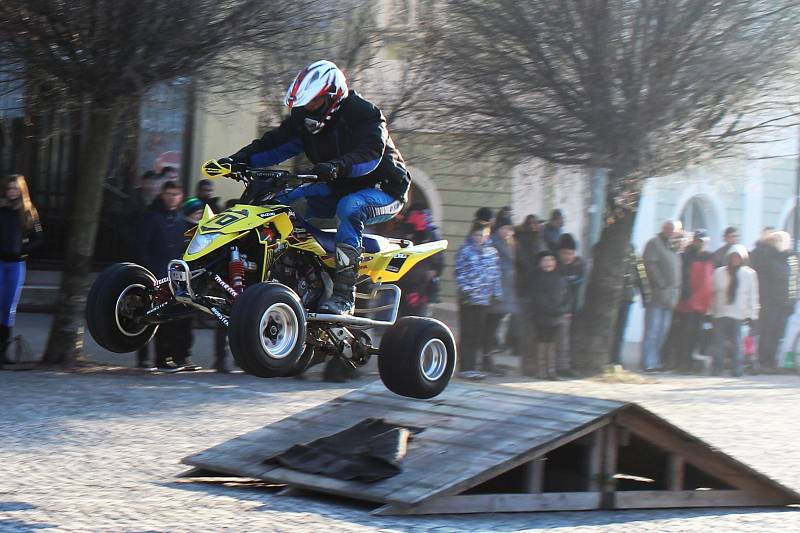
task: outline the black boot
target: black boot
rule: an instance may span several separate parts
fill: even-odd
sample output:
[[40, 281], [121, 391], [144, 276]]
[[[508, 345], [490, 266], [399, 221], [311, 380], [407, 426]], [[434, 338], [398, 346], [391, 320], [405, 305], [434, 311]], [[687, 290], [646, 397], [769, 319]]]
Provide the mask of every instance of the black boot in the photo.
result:
[[336, 271], [334, 281], [333, 293], [330, 298], [323, 300], [318, 307], [318, 312], [341, 315], [352, 314], [355, 304], [355, 285], [357, 278], [361, 255], [361, 250], [346, 244], [336, 244]]
[[9, 344], [9, 340], [11, 336], [11, 328], [7, 326], [0, 325], [0, 365], [2, 365], [10, 363], [6, 355]]

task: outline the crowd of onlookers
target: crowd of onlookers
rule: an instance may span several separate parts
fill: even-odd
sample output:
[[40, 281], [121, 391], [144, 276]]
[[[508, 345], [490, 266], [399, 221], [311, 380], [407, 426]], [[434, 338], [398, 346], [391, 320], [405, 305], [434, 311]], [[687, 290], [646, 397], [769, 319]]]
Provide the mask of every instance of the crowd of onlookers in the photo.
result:
[[679, 223], [667, 220], [663, 225], [660, 233], [648, 241], [642, 256], [644, 268], [640, 279], [645, 305], [645, 330], [641, 352], [644, 371], [671, 369], [683, 372], [694, 372], [703, 362], [703, 356], [710, 357], [712, 373], [719, 375], [729, 368], [733, 375], [740, 376], [748, 369], [752, 372], [772, 372], [779, 366], [781, 342], [798, 297], [798, 259], [791, 247], [791, 236], [786, 232], [767, 227], [751, 252], [739, 242], [739, 233], [735, 227], [726, 228], [723, 236], [725, 245], [714, 251], [708, 249], [709, 236], [705, 230], [698, 230], [687, 236], [681, 231]]
[[[645, 322], [641, 348], [642, 369], [647, 372], [666, 370], [691, 373], [706, 369], [717, 376], [728, 369], [737, 377], [746, 372], [773, 372], [779, 365], [781, 342], [798, 297], [798, 261], [788, 233], [767, 227], [751, 252], [739, 243], [738, 229], [729, 226], [723, 234], [724, 246], [710, 251], [708, 231], [683, 232], [679, 222], [666, 221], [660, 233], [648, 241], [640, 258], [630, 244], [624, 261], [622, 294], [617, 313], [610, 360], [620, 363], [630, 306], [640, 294], [645, 311]], [[521, 226], [514, 227], [507, 206], [494, 215], [489, 208], [478, 209], [465, 242], [458, 251], [455, 264], [461, 338], [461, 377], [478, 379], [498, 372], [492, 356], [506, 349], [521, 356], [523, 374], [544, 379], [573, 376], [574, 370], [569, 356], [573, 317], [580, 312], [585, 269], [583, 260], [576, 255], [577, 244], [573, 236], [563, 232], [564, 214], [556, 208], [546, 223], [529, 214]]]
[[[800, 265], [787, 232], [766, 228], [751, 252], [739, 242], [739, 232], [732, 226], [723, 231], [724, 245], [712, 251], [707, 230], [684, 232], [678, 221], [666, 221], [638, 256], [630, 244], [623, 265], [623, 281], [611, 351], [611, 361], [619, 364], [630, 307], [640, 293], [645, 312], [641, 357], [643, 371], [673, 370], [694, 373], [706, 366], [713, 374], [775, 371], [780, 365], [780, 346], [800, 291]], [[575, 315], [581, 312], [585, 269], [575, 237], [564, 232], [565, 214], [556, 208], [545, 221], [531, 214], [519, 225], [513, 225], [510, 207], [502, 207], [496, 214], [486, 207], [476, 210], [468, 235], [456, 254], [454, 276], [457, 287], [460, 339], [460, 376], [472, 379], [503, 373], [492, 357], [505, 350], [522, 356], [522, 373], [545, 380], [574, 376], [569, 344]], [[159, 172], [146, 171], [126, 203], [124, 232], [132, 260], [151, 270], [159, 278], [166, 277], [169, 260], [180, 257], [187, 243], [186, 231], [198, 223], [207, 205], [216, 213], [226, 206], [219, 205], [211, 180], [199, 180], [192, 196], [187, 198], [175, 168], [165, 167]], [[4, 350], [11, 337], [17, 301], [25, 276], [25, 257], [41, 241], [42, 229], [23, 176], [13, 175], [3, 178], [0, 211], [0, 343]], [[152, 342], [138, 351], [137, 366], [167, 372], [199, 369], [191, 360], [193, 318], [161, 324]], [[431, 304], [439, 301], [440, 281], [445, 262], [441, 253], [415, 266], [399, 283], [402, 290], [399, 315], [429, 316]], [[423, 243], [442, 239], [428, 209], [414, 205], [379, 230], [387, 236]], [[215, 370], [228, 372], [226, 331], [215, 322]], [[352, 371], [327, 365], [324, 378], [338, 382], [352, 377]]]
[[465, 242], [458, 251], [455, 263], [455, 278], [458, 288], [459, 322], [461, 337], [461, 377], [480, 380], [487, 374], [500, 374], [492, 355], [506, 348], [523, 356], [523, 372], [528, 376], [542, 378], [570, 377], [574, 375], [570, 357], [570, 341], [573, 315], [580, 309], [584, 279], [584, 261], [576, 254], [577, 242], [572, 235], [564, 232], [565, 216], [560, 209], [553, 210], [548, 221], [542, 221], [534, 215], [528, 215], [520, 226], [514, 226], [510, 207], [501, 208], [495, 215], [486, 207], [478, 209]]

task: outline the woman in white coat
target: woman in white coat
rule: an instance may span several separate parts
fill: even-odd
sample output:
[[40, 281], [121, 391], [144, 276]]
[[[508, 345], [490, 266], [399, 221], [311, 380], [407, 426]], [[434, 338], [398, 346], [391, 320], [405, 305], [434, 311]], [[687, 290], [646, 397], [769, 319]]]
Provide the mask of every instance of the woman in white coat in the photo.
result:
[[741, 339], [742, 325], [747, 322], [752, 323], [757, 319], [759, 311], [759, 292], [756, 272], [746, 265], [748, 254], [746, 248], [741, 245], [733, 245], [726, 256], [726, 265], [715, 270], [713, 277], [714, 298], [712, 307], [714, 342], [713, 375], [721, 375], [725, 367], [726, 359], [730, 358], [734, 376], [741, 376], [743, 372], [743, 355]]

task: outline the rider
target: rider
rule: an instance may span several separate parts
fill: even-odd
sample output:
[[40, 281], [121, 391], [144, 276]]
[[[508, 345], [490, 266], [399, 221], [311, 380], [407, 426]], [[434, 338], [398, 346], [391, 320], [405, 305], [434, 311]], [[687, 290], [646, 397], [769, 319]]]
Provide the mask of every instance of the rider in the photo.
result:
[[279, 199], [289, 203], [305, 197], [308, 202], [308, 216], [318, 218], [338, 217], [339, 223], [336, 235], [336, 271], [332, 296], [323, 300], [317, 310], [322, 313], [347, 314], [353, 312], [355, 300], [355, 287], [362, 248], [362, 235], [365, 225], [381, 223], [393, 218], [404, 206], [411, 180], [402, 157], [388, 133], [385, 117], [377, 107], [349, 89], [343, 72], [333, 62], [322, 60], [313, 63], [300, 71], [287, 90], [284, 103], [291, 111], [278, 127], [268, 132], [228, 158], [231, 162], [257, 166], [275, 165], [303, 152], [315, 166], [304, 173], [318, 175], [320, 182], [299, 187]]

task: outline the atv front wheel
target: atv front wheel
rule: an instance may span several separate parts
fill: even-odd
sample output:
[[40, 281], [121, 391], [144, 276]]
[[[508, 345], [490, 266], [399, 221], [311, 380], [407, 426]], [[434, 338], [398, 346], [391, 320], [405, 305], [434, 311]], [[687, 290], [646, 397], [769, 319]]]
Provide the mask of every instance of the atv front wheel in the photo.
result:
[[118, 263], [108, 268], [96, 279], [87, 297], [86, 318], [89, 331], [96, 342], [105, 349], [118, 353], [127, 353], [136, 351], [147, 343], [152, 338], [158, 326], [150, 325], [143, 321], [144, 314], [151, 306], [150, 290], [156, 285], [156, 278], [145, 268], [132, 263]]
[[455, 341], [451, 332], [442, 322], [429, 318], [409, 316], [401, 318], [385, 332], [381, 341], [378, 368], [381, 379], [387, 388], [398, 395], [423, 399], [435, 397], [442, 392], [449, 382], [455, 369], [456, 359]]
[[236, 299], [231, 312], [228, 335], [231, 352], [238, 366], [248, 373], [261, 377], [279, 377], [291, 375], [301, 365], [305, 349], [306, 325], [304, 309], [296, 293], [286, 286], [278, 283], [268, 282], [254, 285], [248, 288]]

